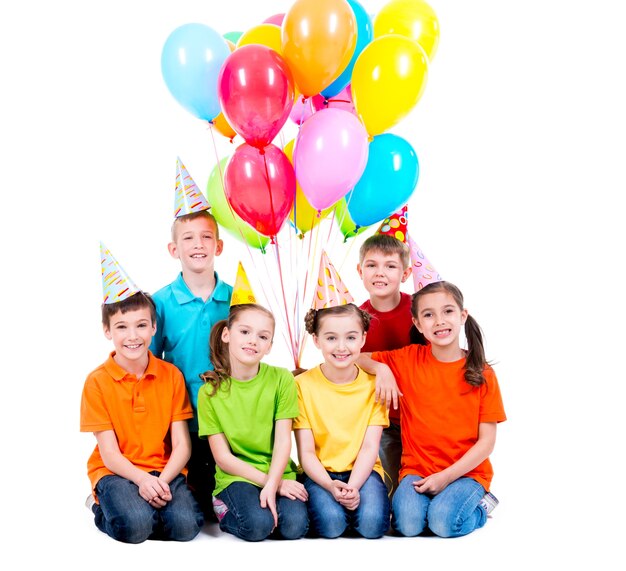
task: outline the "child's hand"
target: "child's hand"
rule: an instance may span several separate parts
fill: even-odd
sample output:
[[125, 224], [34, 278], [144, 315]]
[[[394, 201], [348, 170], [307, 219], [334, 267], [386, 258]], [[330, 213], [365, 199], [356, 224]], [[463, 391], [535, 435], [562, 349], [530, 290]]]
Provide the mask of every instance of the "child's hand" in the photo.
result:
[[398, 407], [398, 398], [403, 395], [398, 389], [394, 375], [389, 367], [381, 363], [376, 369], [375, 402], [385, 403], [386, 408], [389, 409], [392, 402], [395, 411]]
[[333, 478], [331, 486], [328, 490], [333, 496], [337, 502], [341, 503], [341, 499], [343, 499], [350, 488], [347, 484], [339, 480], [334, 480]]
[[416, 491], [421, 494], [427, 494], [436, 495], [445, 489], [450, 482], [450, 480], [444, 470], [412, 483]]
[[308, 498], [308, 494], [303, 484], [295, 480], [283, 479], [279, 485], [278, 493], [282, 496], [293, 500], [298, 499], [304, 502], [306, 502]]
[[354, 488], [348, 488], [345, 493], [343, 497], [338, 501], [342, 506], [351, 511], [355, 510], [359, 506], [360, 502], [360, 494], [358, 489]]
[[165, 481], [154, 475], [146, 473], [142, 479], [138, 484], [140, 496], [150, 504], [153, 508], [160, 508], [165, 506], [172, 498], [171, 492], [169, 486]]
[[278, 519], [276, 505], [276, 493], [277, 491], [274, 485], [267, 485], [262, 488], [260, 495], [260, 504], [262, 508], [268, 508], [272, 514], [274, 521], [274, 526], [272, 529], [272, 531], [277, 527], [278, 523]]

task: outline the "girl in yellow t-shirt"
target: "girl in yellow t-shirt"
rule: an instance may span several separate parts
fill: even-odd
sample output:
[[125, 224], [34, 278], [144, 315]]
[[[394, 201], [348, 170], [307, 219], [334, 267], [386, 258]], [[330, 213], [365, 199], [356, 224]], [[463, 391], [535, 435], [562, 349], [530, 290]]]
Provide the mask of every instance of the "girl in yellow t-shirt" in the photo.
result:
[[325, 362], [296, 377], [300, 413], [294, 424], [295, 435], [300, 463], [304, 471], [304, 484], [309, 496], [308, 505], [311, 531], [320, 537], [331, 538], [339, 537], [348, 530], [353, 530], [365, 538], [379, 538], [389, 529], [390, 507], [378, 452], [382, 429], [388, 425], [387, 410], [382, 402], [376, 402], [374, 377], [357, 367], [356, 363], [369, 326], [370, 315], [350, 303], [324, 309], [310, 309], [305, 318], [306, 331], [311, 334], [315, 345], [322, 353]]

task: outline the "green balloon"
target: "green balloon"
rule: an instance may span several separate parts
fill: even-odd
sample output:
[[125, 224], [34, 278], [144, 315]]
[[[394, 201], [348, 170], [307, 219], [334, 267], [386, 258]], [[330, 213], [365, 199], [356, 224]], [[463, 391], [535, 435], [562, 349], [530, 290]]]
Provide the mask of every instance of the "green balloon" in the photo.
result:
[[335, 219], [344, 237], [344, 243], [349, 239], [347, 238], [352, 238], [360, 234], [369, 228], [369, 226], [357, 226], [350, 216], [345, 198], [341, 198], [335, 205]]
[[262, 235], [255, 230], [240, 217], [231, 207], [227, 200], [222, 182], [222, 177], [229, 157], [224, 157], [213, 169], [209, 177], [207, 185], [207, 195], [208, 201], [211, 205], [211, 212], [215, 218], [220, 227], [236, 238], [265, 253], [265, 247], [270, 241], [269, 237]]
[[231, 31], [224, 34], [223, 35], [224, 38], [230, 41], [234, 44], [237, 44], [237, 42], [242, 35], [243, 35], [243, 31]]

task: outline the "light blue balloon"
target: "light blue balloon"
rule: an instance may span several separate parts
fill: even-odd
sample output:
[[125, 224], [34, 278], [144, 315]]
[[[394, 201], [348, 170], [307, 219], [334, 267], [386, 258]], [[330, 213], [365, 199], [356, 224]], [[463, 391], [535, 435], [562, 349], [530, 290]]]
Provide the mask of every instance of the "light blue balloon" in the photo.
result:
[[372, 41], [373, 35], [373, 27], [371, 18], [360, 3], [355, 0], [347, 0], [355, 15], [357, 27], [357, 38], [354, 52], [348, 65], [338, 78], [321, 92], [324, 97], [329, 98], [334, 96], [341, 92], [351, 81], [353, 68], [358, 57], [365, 47]]
[[161, 58], [162, 75], [169, 90], [175, 99], [189, 112], [200, 119], [209, 121], [215, 118], [221, 111], [218, 95], [218, 78], [221, 67], [230, 53], [228, 45], [223, 37], [209, 26], [197, 23], [189, 23], [176, 28], [168, 37], [163, 47]]
[[374, 137], [370, 143], [368, 159], [364, 172], [355, 186], [345, 197], [350, 217], [359, 226], [369, 226], [386, 218], [406, 204], [416, 188], [419, 176], [419, 165], [416, 153], [411, 145], [404, 139], [396, 135], [386, 133]]

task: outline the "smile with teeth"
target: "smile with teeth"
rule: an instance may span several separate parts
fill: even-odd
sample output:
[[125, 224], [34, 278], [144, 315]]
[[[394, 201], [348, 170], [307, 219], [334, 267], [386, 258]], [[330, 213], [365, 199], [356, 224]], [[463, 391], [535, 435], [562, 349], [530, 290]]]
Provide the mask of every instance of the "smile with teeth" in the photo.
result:
[[205, 254], [197, 253], [191, 255], [191, 258], [197, 259], [201, 258], [205, 258], [206, 256]]
[[451, 329], [443, 329], [434, 332], [434, 335], [438, 337], [445, 336], [449, 335], [451, 333]]
[[344, 360], [350, 357], [350, 354], [338, 354], [334, 353], [333, 356], [335, 359], [340, 360]]
[[126, 344], [125, 346], [127, 349], [134, 350], [139, 348], [143, 345], [141, 344]]

